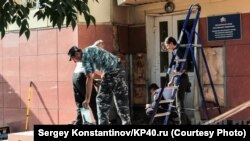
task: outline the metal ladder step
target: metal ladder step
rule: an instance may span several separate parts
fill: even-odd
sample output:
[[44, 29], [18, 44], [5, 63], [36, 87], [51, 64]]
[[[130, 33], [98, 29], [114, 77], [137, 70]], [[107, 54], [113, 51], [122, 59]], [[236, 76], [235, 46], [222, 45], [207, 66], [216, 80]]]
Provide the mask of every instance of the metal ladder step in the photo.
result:
[[184, 73], [178, 72], [173, 72], [172, 75], [175, 76], [180, 76]]
[[170, 112], [167, 112], [163, 113], [159, 113], [154, 116], [154, 117], [158, 117], [169, 116], [170, 114]]
[[163, 88], [165, 89], [177, 89], [179, 87], [177, 86], [169, 86], [167, 87]]
[[175, 102], [174, 101], [174, 100], [169, 99], [167, 100], [162, 100], [158, 103], [162, 104]]
[[187, 59], [176, 59], [173, 61], [178, 62], [186, 62]]
[[178, 46], [183, 47], [189, 47], [190, 45], [194, 47], [202, 47], [202, 45], [200, 44], [181, 44]]

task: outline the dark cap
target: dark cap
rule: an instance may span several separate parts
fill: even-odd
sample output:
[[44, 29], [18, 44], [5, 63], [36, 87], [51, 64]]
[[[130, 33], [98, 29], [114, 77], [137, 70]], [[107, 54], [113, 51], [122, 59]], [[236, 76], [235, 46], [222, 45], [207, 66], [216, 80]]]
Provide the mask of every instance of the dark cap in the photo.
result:
[[80, 51], [80, 50], [77, 46], [73, 46], [69, 49], [68, 54], [70, 58], [69, 61], [73, 60], [71, 58], [71, 57], [76, 55], [75, 54], [75, 53]]
[[152, 83], [149, 87], [149, 90], [153, 89], [154, 90], [158, 89], [159, 88], [157, 84], [156, 83]]

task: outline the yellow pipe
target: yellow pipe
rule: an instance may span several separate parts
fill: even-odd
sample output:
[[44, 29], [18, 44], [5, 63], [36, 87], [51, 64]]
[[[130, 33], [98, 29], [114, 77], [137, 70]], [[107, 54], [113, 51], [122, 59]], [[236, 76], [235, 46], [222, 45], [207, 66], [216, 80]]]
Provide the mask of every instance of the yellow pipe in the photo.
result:
[[31, 80], [28, 92], [28, 99], [27, 103], [28, 101], [27, 105], [26, 118], [26, 123], [25, 130], [28, 130], [29, 121], [29, 117], [30, 105], [32, 91], [31, 86], [32, 88], [32, 82]]

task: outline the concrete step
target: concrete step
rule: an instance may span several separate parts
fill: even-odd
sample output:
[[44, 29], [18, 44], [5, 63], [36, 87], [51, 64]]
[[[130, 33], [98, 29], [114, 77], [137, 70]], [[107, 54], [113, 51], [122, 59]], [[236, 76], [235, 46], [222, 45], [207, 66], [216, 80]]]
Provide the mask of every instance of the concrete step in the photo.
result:
[[32, 131], [26, 131], [24, 132], [12, 133], [8, 134], [8, 140], [6, 141], [33, 141], [34, 139], [34, 132]]

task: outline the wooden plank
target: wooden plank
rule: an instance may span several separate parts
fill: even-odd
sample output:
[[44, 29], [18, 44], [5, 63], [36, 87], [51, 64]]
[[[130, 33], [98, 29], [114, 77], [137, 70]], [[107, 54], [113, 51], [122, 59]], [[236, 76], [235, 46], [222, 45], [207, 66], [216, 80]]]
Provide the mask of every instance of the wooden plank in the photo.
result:
[[205, 125], [215, 124], [228, 118], [234, 115], [247, 108], [250, 107], [250, 100], [246, 102], [226, 112], [208, 121], [202, 124]]
[[[212, 78], [214, 84], [222, 84], [226, 83], [224, 81], [225, 72], [224, 63], [225, 63], [224, 58], [224, 49], [221, 47], [217, 48], [205, 48], [204, 50], [205, 54], [208, 64], [209, 68]], [[208, 78], [207, 71], [206, 71], [204, 62], [202, 62], [202, 66], [203, 82], [205, 84], [210, 84], [210, 82]]]
[[[225, 92], [224, 85], [215, 85], [215, 89], [217, 96], [220, 106], [225, 106], [225, 94], [224, 96]], [[216, 103], [215, 102], [215, 100], [213, 92], [211, 85], [205, 85], [204, 87], [204, 91], [205, 101], [210, 102]]]
[[[225, 64], [224, 57], [224, 51], [223, 47], [218, 47], [216, 48], [206, 48], [204, 49], [206, 58], [208, 63], [209, 68], [214, 86], [217, 94], [217, 96], [220, 106], [225, 106], [225, 71], [224, 62]], [[202, 64], [202, 78], [204, 87], [204, 91], [205, 101], [215, 103], [214, 95], [212, 89], [208, 76], [207, 70], [205, 69], [205, 65], [203, 61]]]

